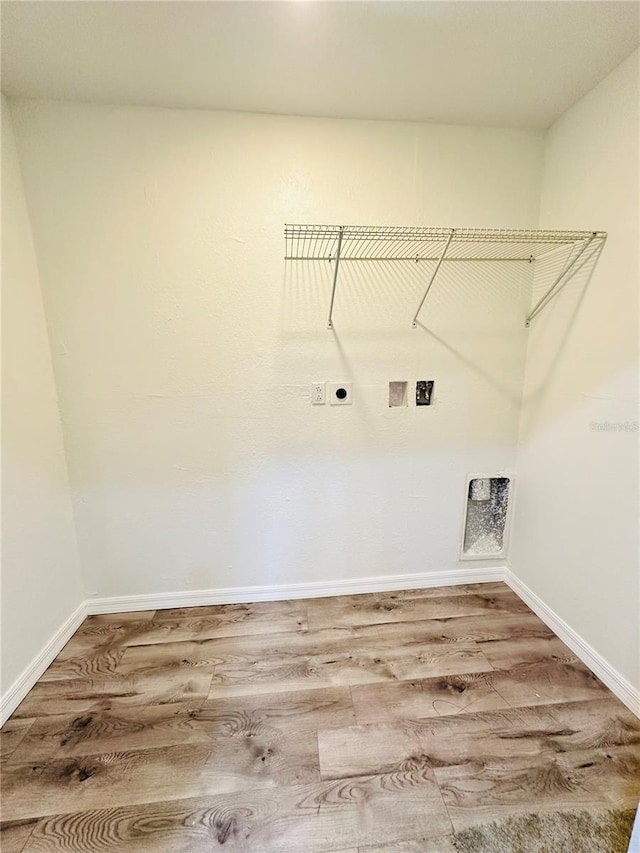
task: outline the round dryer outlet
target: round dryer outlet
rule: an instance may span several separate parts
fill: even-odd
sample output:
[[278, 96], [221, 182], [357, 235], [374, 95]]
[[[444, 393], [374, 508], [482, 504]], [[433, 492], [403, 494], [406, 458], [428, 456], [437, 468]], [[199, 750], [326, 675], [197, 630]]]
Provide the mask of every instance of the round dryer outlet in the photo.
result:
[[331, 405], [352, 405], [352, 390], [350, 382], [338, 383], [333, 382], [329, 384], [329, 400]]

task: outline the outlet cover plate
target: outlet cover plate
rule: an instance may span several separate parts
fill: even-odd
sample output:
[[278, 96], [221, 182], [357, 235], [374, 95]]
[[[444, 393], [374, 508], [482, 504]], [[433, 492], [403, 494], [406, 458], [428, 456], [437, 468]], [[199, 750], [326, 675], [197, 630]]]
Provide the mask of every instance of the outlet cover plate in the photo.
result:
[[326, 383], [322, 381], [311, 382], [311, 401], [312, 405], [324, 405], [326, 401]]

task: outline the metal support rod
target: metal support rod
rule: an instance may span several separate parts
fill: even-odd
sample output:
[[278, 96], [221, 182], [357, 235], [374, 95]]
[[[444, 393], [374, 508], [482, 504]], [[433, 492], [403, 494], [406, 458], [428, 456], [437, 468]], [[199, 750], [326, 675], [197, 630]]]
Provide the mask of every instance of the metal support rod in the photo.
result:
[[417, 328], [417, 319], [420, 312], [426, 299], [430, 289], [436, 277], [440, 267], [445, 257], [447, 251], [455, 233], [455, 229], [451, 229], [450, 233], [440, 256], [431, 277], [421, 301], [414, 316], [412, 323], [413, 328]]
[[334, 304], [336, 289], [340, 259], [343, 234], [343, 227], [340, 226], [339, 231], [335, 267], [334, 271], [333, 284], [330, 305], [328, 323], [328, 329], [333, 329], [332, 316]]
[[525, 326], [529, 327], [531, 321], [546, 305], [551, 299], [558, 295], [577, 270], [576, 265], [577, 262], [594, 240], [597, 235], [595, 231], [591, 236], [586, 239], [580, 249], [569, 263], [564, 268], [553, 284], [545, 294], [538, 301], [525, 320]]
[[[549, 295], [548, 299], [538, 308], [538, 313], [544, 309], [561, 291], [564, 286], [580, 271], [585, 264], [598, 254], [598, 250], [596, 247], [596, 251], [588, 254], [585, 252], [581, 260], [571, 271], [568, 277], [561, 287]], [[525, 324], [527, 328], [531, 325], [528, 319]]]

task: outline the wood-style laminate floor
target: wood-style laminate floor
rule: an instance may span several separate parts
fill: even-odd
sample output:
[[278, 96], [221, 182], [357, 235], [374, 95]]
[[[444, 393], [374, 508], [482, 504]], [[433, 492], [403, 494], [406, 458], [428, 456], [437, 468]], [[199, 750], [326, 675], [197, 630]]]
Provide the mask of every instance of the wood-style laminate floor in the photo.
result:
[[210, 853], [216, 851], [267, 853], [453, 853], [452, 833], [475, 823], [523, 812], [565, 808], [635, 807], [640, 795], [640, 723], [503, 583], [285, 602], [218, 606], [89, 617], [2, 729], [2, 853]]

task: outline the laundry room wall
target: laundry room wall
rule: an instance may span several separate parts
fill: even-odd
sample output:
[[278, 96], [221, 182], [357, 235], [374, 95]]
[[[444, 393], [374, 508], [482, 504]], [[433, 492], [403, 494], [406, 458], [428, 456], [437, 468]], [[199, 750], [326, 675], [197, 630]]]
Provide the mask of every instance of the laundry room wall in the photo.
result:
[[[444, 264], [414, 330], [410, 323], [433, 266], [426, 263], [344, 263], [340, 270], [332, 331], [326, 328], [333, 264], [284, 261], [284, 223], [536, 227], [545, 134], [538, 131], [287, 117], [17, 100], [14, 105], [20, 154], [38, 254], [62, 414], [81, 557], [90, 597], [299, 583], [469, 569], [458, 560], [467, 472], [499, 473], [515, 467], [531, 272], [528, 263]], [[351, 381], [352, 406], [311, 405], [313, 381]], [[409, 382], [409, 406], [388, 406], [389, 381]], [[435, 380], [434, 405], [412, 405], [417, 380]]]

